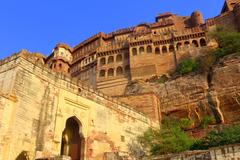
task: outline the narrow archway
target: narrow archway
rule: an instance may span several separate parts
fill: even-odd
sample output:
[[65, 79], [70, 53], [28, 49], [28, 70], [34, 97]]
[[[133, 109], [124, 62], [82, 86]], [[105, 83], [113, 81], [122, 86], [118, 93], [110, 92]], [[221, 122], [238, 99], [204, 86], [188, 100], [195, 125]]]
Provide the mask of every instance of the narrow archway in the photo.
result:
[[66, 121], [66, 125], [64, 130], [62, 134], [61, 152], [61, 156], [62, 155], [70, 156], [72, 160], [83, 160], [84, 154], [84, 138], [80, 132], [81, 130], [81, 126], [80, 122], [77, 121], [75, 117], [71, 117]]
[[207, 46], [206, 40], [203, 38], [201, 38], [200, 41], [200, 45], [201, 47], [206, 46]]
[[151, 46], [147, 46], [147, 53], [152, 53], [152, 47]]
[[179, 42], [179, 44], [178, 42], [176, 48], [177, 46], [177, 50], [181, 50], [182, 45], [183, 44]]
[[146, 51], [145, 50], [144, 47], [140, 47], [139, 49], [139, 53], [142, 54]]
[[155, 54], [160, 54], [160, 50], [159, 47], [156, 47], [155, 50]]
[[137, 55], [137, 49], [135, 48], [132, 49], [132, 54], [133, 56]]
[[167, 53], [168, 51], [166, 46], [163, 46], [162, 49], [162, 53]]
[[198, 40], [193, 40], [192, 42], [192, 46], [195, 47], [199, 47], [199, 45], [197, 41]]
[[175, 50], [174, 46], [172, 45], [170, 45], [169, 48], [169, 52], [174, 52]]

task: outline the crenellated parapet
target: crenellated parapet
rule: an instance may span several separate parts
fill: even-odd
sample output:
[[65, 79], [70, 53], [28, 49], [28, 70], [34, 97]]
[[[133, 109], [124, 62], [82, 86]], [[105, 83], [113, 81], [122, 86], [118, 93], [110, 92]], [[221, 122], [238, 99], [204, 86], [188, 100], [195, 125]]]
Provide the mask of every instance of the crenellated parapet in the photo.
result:
[[121, 41], [117, 42], [119, 41], [115, 41], [109, 44], [105, 45], [104, 45], [98, 48], [97, 51], [99, 57], [100, 55], [108, 52], [117, 52], [121, 50], [127, 49], [128, 48], [128, 44], [125, 40], [125, 43], [123, 40], [123, 42]]

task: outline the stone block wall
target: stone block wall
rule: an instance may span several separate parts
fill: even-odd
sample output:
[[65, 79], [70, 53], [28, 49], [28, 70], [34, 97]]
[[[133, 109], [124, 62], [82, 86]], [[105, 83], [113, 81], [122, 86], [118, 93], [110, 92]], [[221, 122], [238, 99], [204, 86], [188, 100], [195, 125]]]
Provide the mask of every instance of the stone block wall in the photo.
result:
[[126, 105], [96, 91], [89, 87], [85, 86], [78, 82], [63, 75], [53, 73], [48, 69], [33, 63], [25, 57], [20, 55], [15, 55], [0, 62], [1, 66], [1, 71], [0, 76], [3, 80], [3, 85], [7, 88], [1, 90], [0, 103], [1, 101], [0, 111], [0, 115], [4, 115], [0, 119], [0, 160], [12, 160], [19, 156], [23, 153], [27, 153], [26, 157], [32, 159], [40, 159], [54, 157], [60, 155], [62, 139], [62, 134], [65, 128], [66, 122], [69, 118], [74, 118], [79, 123], [80, 129], [79, 131], [84, 139], [83, 157], [89, 160], [102, 160], [105, 152], [127, 152], [127, 145], [136, 135], [140, 134], [149, 127], [155, 124], [143, 114], [133, 109]]
[[118, 100], [123, 102], [129, 105], [134, 107], [137, 110], [144, 113], [154, 121], [157, 122], [161, 121], [161, 111], [159, 105], [159, 101], [157, 97], [154, 93], [146, 93], [144, 94], [132, 95], [124, 96], [120, 96], [116, 97]]

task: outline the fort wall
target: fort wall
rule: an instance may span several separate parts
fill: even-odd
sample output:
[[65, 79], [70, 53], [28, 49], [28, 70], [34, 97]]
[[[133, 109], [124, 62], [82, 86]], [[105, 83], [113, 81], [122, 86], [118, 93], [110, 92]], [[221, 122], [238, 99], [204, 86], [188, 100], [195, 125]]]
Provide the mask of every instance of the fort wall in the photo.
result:
[[135, 109], [143, 113], [149, 117], [154, 121], [157, 122], [161, 121], [161, 112], [158, 97], [153, 93], [146, 93], [144, 94], [133, 95], [123, 96], [118, 96], [114, 98], [116, 98], [120, 101], [121, 101], [131, 106], [134, 106]]
[[7, 85], [12, 86], [2, 90], [1, 98], [0, 115], [4, 115], [0, 120], [1, 127], [0, 129], [1, 133], [0, 154], [0, 159], [11, 160], [22, 154], [31, 159], [36, 158], [52, 157], [60, 155], [62, 140], [62, 135], [67, 120], [72, 117], [78, 121], [80, 126], [80, 132], [84, 139], [85, 147], [82, 155], [89, 160], [103, 160], [105, 152], [127, 152], [127, 144], [137, 135], [149, 127], [156, 124], [150, 121], [146, 116], [128, 106], [98, 92], [89, 87], [84, 86], [80, 83], [63, 75], [54, 73], [48, 69], [35, 63], [23, 55], [19, 54], [8, 58], [0, 62], [1, 77], [3, 86]]

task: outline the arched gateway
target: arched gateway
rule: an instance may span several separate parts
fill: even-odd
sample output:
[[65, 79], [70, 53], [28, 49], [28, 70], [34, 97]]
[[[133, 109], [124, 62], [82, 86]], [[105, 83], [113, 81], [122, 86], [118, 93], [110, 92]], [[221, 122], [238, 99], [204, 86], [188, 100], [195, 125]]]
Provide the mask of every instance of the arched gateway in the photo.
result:
[[64, 130], [62, 134], [61, 153], [61, 155], [71, 156], [72, 160], [83, 160], [84, 158], [84, 142], [85, 144], [84, 138], [81, 132], [81, 126], [80, 122], [78, 122], [76, 117], [71, 117], [66, 121], [66, 125]]

